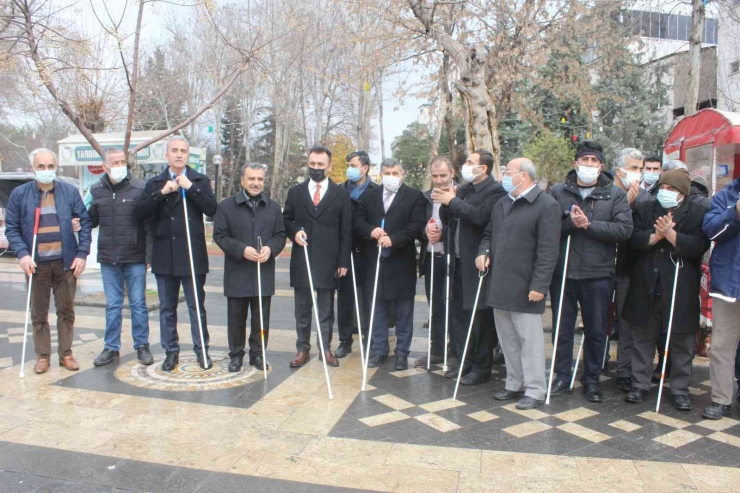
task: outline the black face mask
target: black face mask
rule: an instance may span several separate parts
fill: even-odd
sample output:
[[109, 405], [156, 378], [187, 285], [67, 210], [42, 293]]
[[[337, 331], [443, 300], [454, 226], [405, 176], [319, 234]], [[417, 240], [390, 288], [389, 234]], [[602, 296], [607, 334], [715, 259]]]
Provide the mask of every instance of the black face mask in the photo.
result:
[[312, 168], [309, 167], [309, 171], [308, 169], [310, 179], [317, 183], [320, 182], [324, 181], [326, 177], [326, 169]]

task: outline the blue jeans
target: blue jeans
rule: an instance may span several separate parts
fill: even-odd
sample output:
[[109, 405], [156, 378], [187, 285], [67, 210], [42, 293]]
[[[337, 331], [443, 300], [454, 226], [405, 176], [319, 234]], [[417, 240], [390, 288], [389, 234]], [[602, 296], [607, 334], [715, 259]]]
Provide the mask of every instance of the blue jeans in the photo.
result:
[[387, 356], [390, 350], [388, 338], [389, 326], [390, 305], [394, 302], [395, 312], [395, 330], [397, 339], [395, 353], [396, 356], [408, 357], [409, 350], [413, 335], [413, 323], [414, 301], [413, 297], [407, 298], [400, 298], [393, 300], [387, 300], [377, 299], [376, 304], [372, 335], [373, 353], [382, 356]]
[[101, 270], [106, 302], [106, 327], [104, 339], [106, 350], [121, 351], [122, 312], [125, 286], [128, 292], [134, 349], [148, 345], [149, 332], [148, 315], [145, 292], [146, 286], [146, 263], [133, 263], [119, 264], [101, 263]]
[[[585, 336], [583, 358], [584, 368], [581, 380], [582, 385], [598, 384], [601, 371], [609, 314], [609, 307], [611, 300], [612, 278], [600, 278], [598, 279], [566, 280], [565, 293], [562, 310], [562, 317], [556, 354], [555, 371], [557, 379], [570, 382], [572, 371], [575, 325], [580, 304]], [[553, 340], [555, 333], [554, 329], [557, 325], [557, 309], [560, 297], [562, 278], [553, 277], [550, 288], [553, 316]]]
[[[201, 347], [200, 333], [196, 309], [192, 278], [191, 276], [156, 275], [160, 305], [160, 328], [161, 344], [165, 352], [179, 353], [180, 348], [177, 327], [177, 310], [179, 298], [179, 291], [181, 284], [183, 289], [188, 308], [191, 328], [191, 335], [195, 353], [200, 355]], [[201, 319], [206, 350], [209, 346], [209, 335], [207, 327], [206, 314], [204, 304], [205, 294], [204, 287], [206, 275], [196, 275], [197, 298], [201, 315]]]

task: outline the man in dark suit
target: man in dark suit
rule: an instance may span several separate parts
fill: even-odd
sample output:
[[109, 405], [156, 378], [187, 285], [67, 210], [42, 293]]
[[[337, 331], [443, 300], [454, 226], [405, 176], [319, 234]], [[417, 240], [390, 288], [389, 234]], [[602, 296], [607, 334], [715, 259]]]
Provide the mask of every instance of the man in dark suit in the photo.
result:
[[[382, 247], [381, 260], [372, 336], [373, 351], [367, 363], [370, 368], [378, 367], [387, 360], [389, 349], [388, 334], [390, 307], [394, 302], [396, 328], [395, 371], [408, 369], [407, 359], [413, 334], [413, 312], [416, 287], [416, 259], [415, 240], [420, 238], [425, 222], [424, 194], [403, 184], [404, 171], [400, 163], [393, 159], [385, 159], [381, 164], [383, 185], [363, 194], [355, 222], [355, 230], [362, 235], [366, 242], [367, 266], [366, 293], [372, 293], [377, 263], [377, 247]], [[385, 223], [381, 229], [383, 219]]]
[[[189, 144], [183, 136], [173, 136], [168, 141], [165, 155], [169, 166], [159, 175], [149, 180], [136, 207], [136, 212], [140, 219], [154, 218], [156, 233], [152, 257], [152, 271], [156, 276], [160, 305], [160, 327], [161, 343], [167, 355], [162, 366], [162, 371], [172, 371], [179, 362], [179, 338], [177, 330], [177, 310], [180, 286], [182, 286], [188, 307], [191, 325], [191, 334], [195, 353], [201, 367], [207, 369], [212, 367], [209, 356], [203, 361], [196, 307], [199, 303], [204, 340], [207, 352], [209, 339], [204, 303], [205, 295], [204, 287], [206, 275], [209, 270], [203, 216], [213, 216], [217, 210], [217, 203], [211, 188], [209, 179], [188, 166], [189, 154]], [[194, 293], [189, 258], [192, 253], [197, 293]], [[185, 221], [189, 223], [192, 251], [188, 252]], [[184, 214], [182, 202], [181, 189], [185, 191], [187, 199], [187, 219]]]
[[[340, 343], [334, 354], [338, 358], [342, 358], [352, 352], [353, 334], [360, 330], [363, 338], [367, 337], [369, 320], [370, 298], [362, 289], [365, 281], [364, 244], [363, 238], [355, 232], [353, 236], [352, 253], [354, 257], [355, 279], [358, 295], [361, 328], [356, 327], [357, 322], [352, 273], [339, 279], [339, 289], [337, 295], [337, 318]], [[370, 164], [370, 159], [366, 151], [358, 150], [346, 156], [347, 170], [347, 180], [339, 186], [348, 192], [352, 201], [353, 218], [357, 213], [360, 199], [364, 193], [378, 186], [368, 176]]]
[[297, 354], [289, 365], [294, 368], [304, 366], [310, 359], [310, 339], [312, 320], [312, 298], [305, 258], [304, 248], [308, 248], [313, 284], [316, 294], [321, 335], [325, 352], [321, 355], [329, 366], [339, 366], [339, 362], [330, 350], [334, 320], [334, 293], [338, 286], [338, 280], [346, 275], [350, 266], [350, 258], [352, 239], [352, 208], [350, 196], [347, 192], [327, 178], [332, 168], [330, 150], [319, 144], [309, 149], [308, 163], [309, 179], [289, 190], [283, 212], [285, 227], [289, 238], [294, 241], [290, 265], [290, 284], [295, 290], [295, 312], [297, 336]]
[[[265, 165], [250, 162], [242, 167], [240, 181], [243, 188], [233, 196], [222, 201], [214, 218], [214, 240], [225, 253], [224, 294], [227, 298], [228, 339], [230, 352], [229, 372], [237, 372], [241, 370], [245, 353], [247, 315], [251, 311], [251, 332], [249, 338], [249, 350], [250, 364], [259, 370], [264, 370], [265, 359], [260, 338], [260, 296], [263, 314], [265, 349], [268, 342], [270, 305], [275, 289], [275, 260], [285, 246], [286, 237], [283, 218], [279, 204], [263, 194], [266, 171]], [[257, 270], [258, 262], [261, 270], [261, 293], [258, 285]]]
[[[431, 322], [431, 365], [442, 363], [447, 346], [444, 333], [446, 309], [446, 269], [445, 246], [442, 238], [449, 226], [441, 222], [440, 213], [441, 204], [433, 201], [431, 197], [434, 188], [450, 188], [455, 186], [453, 179], [455, 172], [451, 162], [445, 156], [436, 156], [431, 160], [430, 167], [433, 188], [424, 193], [426, 211], [425, 215], [426, 225], [422, 235], [419, 266], [419, 276], [425, 278], [425, 289], [428, 302], [430, 298], [432, 257], [434, 257], [434, 283]], [[415, 361], [415, 367], [427, 367], [427, 354]]]
[[[470, 322], [473, 315], [473, 306], [479, 279], [475, 261], [485, 229], [489, 221], [494, 204], [507, 194], [501, 186], [491, 175], [494, 159], [492, 153], [485, 150], [477, 150], [468, 157], [461, 170], [462, 177], [467, 183], [459, 187], [456, 193], [450, 187], [436, 188], [432, 193], [433, 202], [442, 204], [440, 215], [443, 223], [448, 225], [449, 236], [445, 235], [445, 248], [455, 258], [452, 262], [451, 307], [451, 322], [450, 330], [451, 350], [460, 364]], [[479, 302], [475, 315], [467, 358], [463, 368], [462, 385], [474, 385], [489, 381], [493, 363], [493, 352], [496, 336], [492, 309]], [[458, 378], [458, 365], [451, 365], [450, 370], [444, 375], [448, 378]]]

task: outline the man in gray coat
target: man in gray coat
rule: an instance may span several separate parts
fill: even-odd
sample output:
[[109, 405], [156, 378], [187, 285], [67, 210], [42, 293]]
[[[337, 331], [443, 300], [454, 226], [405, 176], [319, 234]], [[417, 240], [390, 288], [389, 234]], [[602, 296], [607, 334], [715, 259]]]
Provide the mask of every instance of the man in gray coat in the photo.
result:
[[[560, 213], [556, 201], [536, 186], [536, 168], [530, 159], [519, 158], [508, 162], [502, 184], [509, 196], [496, 203], [480, 244], [476, 265], [480, 271], [490, 270], [486, 303], [493, 308], [501, 346], [505, 356], [507, 376], [505, 388], [495, 393], [494, 398], [498, 400], [510, 400], [523, 395], [516, 405], [520, 409], [532, 409], [541, 405], [546, 395], [545, 354], [542, 319], [545, 308], [545, 297], [558, 261], [560, 237]], [[490, 252], [491, 258], [485, 257], [486, 251]]]

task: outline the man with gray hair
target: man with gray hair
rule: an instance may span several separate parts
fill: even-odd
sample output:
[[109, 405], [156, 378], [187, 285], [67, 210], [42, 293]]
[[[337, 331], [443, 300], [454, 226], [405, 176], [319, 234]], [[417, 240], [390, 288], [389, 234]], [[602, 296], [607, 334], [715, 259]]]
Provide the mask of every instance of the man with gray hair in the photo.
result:
[[[415, 240], [420, 239], [425, 222], [425, 201], [421, 192], [402, 183], [405, 173], [400, 163], [393, 159], [386, 159], [381, 162], [382, 186], [371, 189], [363, 194], [355, 220], [354, 228], [366, 241], [366, 293], [372, 293], [376, 268], [380, 268], [376, 301], [374, 323], [372, 327], [372, 353], [366, 365], [371, 368], [378, 367], [386, 361], [389, 351], [388, 333], [390, 306], [394, 302], [395, 314], [396, 341], [394, 370], [407, 370], [408, 358], [413, 332], [414, 297], [416, 293], [416, 255]], [[378, 247], [382, 248], [380, 267], [377, 262]]]
[[[50, 366], [51, 342], [48, 315], [51, 294], [53, 290], [57, 319], [59, 365], [71, 371], [79, 370], [79, 365], [72, 355], [72, 347], [75, 316], [74, 303], [77, 279], [85, 269], [91, 241], [91, 224], [88, 213], [76, 187], [57, 179], [58, 165], [56, 154], [47, 149], [36, 149], [29, 157], [36, 179], [16, 188], [11, 192], [6, 211], [6, 235], [10, 246], [15, 253], [25, 274], [34, 277], [30, 308], [34, 343], [37, 359], [33, 372], [40, 374], [47, 372]], [[79, 217], [80, 228], [78, 240], [74, 234], [72, 220]], [[32, 251], [36, 226], [38, 230], [36, 252]], [[37, 225], [35, 220], [37, 208], [41, 211]]]
[[[556, 201], [536, 185], [536, 168], [530, 159], [520, 158], [508, 162], [502, 184], [509, 197], [496, 202], [478, 249], [476, 265], [480, 272], [490, 268], [487, 294], [484, 299], [493, 310], [500, 343], [505, 356], [507, 375], [505, 388], [495, 393], [493, 398], [503, 401], [521, 397], [515, 407], [522, 409], [534, 409], [543, 403], [546, 394], [545, 353], [542, 318], [545, 308], [545, 298], [558, 260], [560, 240], [560, 212]], [[488, 250], [490, 257], [484, 256]]]
[[146, 272], [151, 259], [154, 237], [153, 223], [149, 220], [143, 221], [135, 214], [135, 207], [145, 187], [145, 182], [132, 176], [127, 165], [126, 155], [121, 148], [107, 148], [103, 156], [103, 167], [105, 174], [91, 188], [92, 201], [89, 211], [93, 227], [99, 227], [97, 260], [100, 264], [104, 290], [106, 298], [106, 326], [103, 351], [93, 362], [95, 366], [102, 366], [119, 359], [121, 346], [122, 315], [124, 292], [128, 292], [132, 335], [139, 362], [144, 365], [150, 365], [154, 361], [149, 348], [149, 321], [146, 303]]

